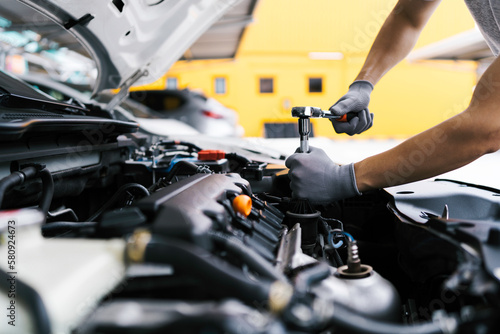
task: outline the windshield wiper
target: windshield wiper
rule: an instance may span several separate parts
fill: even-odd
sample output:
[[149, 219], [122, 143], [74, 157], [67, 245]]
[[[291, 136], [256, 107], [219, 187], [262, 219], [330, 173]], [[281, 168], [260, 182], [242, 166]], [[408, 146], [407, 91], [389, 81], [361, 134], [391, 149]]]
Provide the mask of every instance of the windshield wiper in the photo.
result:
[[88, 109], [80, 106], [70, 105], [56, 101], [44, 100], [12, 94], [0, 94], [0, 105], [10, 108], [29, 109], [37, 109], [49, 112], [57, 113], [61, 114], [82, 115], [87, 115]]

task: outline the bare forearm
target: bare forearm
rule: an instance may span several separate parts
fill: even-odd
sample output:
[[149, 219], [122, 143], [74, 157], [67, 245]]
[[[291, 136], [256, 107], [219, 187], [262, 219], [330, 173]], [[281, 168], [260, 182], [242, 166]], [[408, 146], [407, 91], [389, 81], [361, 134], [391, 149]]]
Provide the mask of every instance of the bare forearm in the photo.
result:
[[356, 181], [359, 191], [363, 191], [402, 184], [435, 176], [447, 172], [465, 165], [487, 153], [495, 152], [500, 149], [500, 58], [497, 58], [483, 75], [476, 86], [470, 105], [464, 112], [449, 119], [430, 129], [411, 138], [392, 149], [377, 155], [368, 158], [355, 164]]
[[462, 113], [434, 127], [411, 138], [392, 149], [366, 159], [355, 164], [356, 181], [360, 192], [369, 190], [388, 187], [407, 183], [436, 176], [463, 166], [485, 154], [493, 152], [499, 149], [500, 135], [496, 129], [500, 128], [499, 122], [493, 119], [487, 124], [489, 116], [482, 118], [481, 114], [489, 113], [491, 118], [496, 113], [486, 110], [468, 109]]
[[408, 55], [408, 54], [414, 46], [425, 24], [441, 0], [438, 0], [429, 2], [420, 0], [415, 1], [407, 0], [400, 0], [383, 25], [373, 44], [362, 68], [355, 80], [368, 80], [374, 85], [381, 79], [383, 75]]
[[376, 84], [385, 74], [388, 71], [405, 58], [415, 44], [421, 31], [405, 24], [402, 18], [391, 14], [382, 28], [373, 45], [360, 72], [355, 80], [369, 80], [372, 84]]
[[398, 185], [432, 177], [465, 165], [481, 156], [483, 152], [473, 145], [468, 145], [474, 141], [466, 136], [460, 136], [450, 120], [449, 124], [443, 123], [411, 138], [392, 149], [377, 155], [368, 158], [355, 164], [356, 177], [358, 188], [361, 192], [374, 189]]

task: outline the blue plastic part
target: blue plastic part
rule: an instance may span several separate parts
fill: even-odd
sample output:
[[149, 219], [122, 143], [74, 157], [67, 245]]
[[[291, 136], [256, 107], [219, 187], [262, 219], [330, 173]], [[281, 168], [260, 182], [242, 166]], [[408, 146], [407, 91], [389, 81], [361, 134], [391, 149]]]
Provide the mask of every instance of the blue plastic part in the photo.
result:
[[354, 241], [354, 239], [351, 234], [348, 233], [344, 231], [342, 231], [343, 234], [347, 236], [350, 240], [350, 241]]
[[355, 240], [354, 239], [351, 234], [348, 233], [344, 231], [340, 231], [336, 230], [338, 231], [332, 231], [328, 234], [327, 241], [330, 246], [336, 249], [340, 248], [344, 244], [343, 240], [341, 240], [336, 243], [333, 242], [333, 240], [334, 234], [338, 233], [342, 233], [345, 236], [350, 239], [351, 242]]
[[328, 236], [328, 241], [329, 245], [336, 249], [340, 248], [343, 244], [343, 241], [341, 240], [336, 243], [333, 242], [333, 234], [337, 232], [330, 232]]
[[192, 162], [197, 161], [197, 158], [193, 157], [181, 157], [177, 158], [173, 158], [170, 162], [169, 166], [167, 167], [165, 171], [167, 172], [171, 172], [170, 171], [177, 162], [182, 161], [190, 161]]

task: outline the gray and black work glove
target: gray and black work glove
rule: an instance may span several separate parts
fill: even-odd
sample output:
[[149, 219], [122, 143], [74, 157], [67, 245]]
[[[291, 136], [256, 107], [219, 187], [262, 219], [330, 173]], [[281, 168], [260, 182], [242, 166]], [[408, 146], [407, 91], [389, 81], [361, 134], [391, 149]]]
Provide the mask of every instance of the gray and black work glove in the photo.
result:
[[292, 190], [292, 195], [294, 198], [307, 199], [314, 203], [329, 203], [333, 201], [351, 197], [362, 194], [358, 190], [356, 183], [354, 171], [354, 164], [344, 165], [337, 165], [330, 159], [322, 149], [311, 147], [309, 153], [296, 153], [287, 158], [285, 163], [289, 170], [290, 186]]
[[369, 81], [360, 80], [358, 81], [354, 81], [349, 87], [349, 91], [336, 102], [329, 110], [335, 115], [341, 116], [349, 112], [356, 112], [358, 115], [347, 122], [341, 122], [331, 119], [332, 125], [337, 133], [345, 133], [351, 136], [355, 134], [361, 133], [369, 129], [373, 123], [373, 114], [369, 112], [368, 107], [370, 99], [370, 95], [374, 87]]

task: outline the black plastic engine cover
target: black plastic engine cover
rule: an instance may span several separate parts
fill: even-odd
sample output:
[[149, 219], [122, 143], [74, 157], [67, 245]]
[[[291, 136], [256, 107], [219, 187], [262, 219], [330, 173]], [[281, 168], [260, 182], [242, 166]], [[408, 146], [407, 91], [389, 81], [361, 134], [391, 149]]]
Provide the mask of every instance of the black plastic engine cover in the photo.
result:
[[239, 194], [243, 191], [236, 184], [243, 184], [248, 186], [248, 182], [237, 175], [231, 174], [197, 174], [158, 191], [150, 196], [139, 201], [137, 205], [153, 224], [152, 231], [156, 234], [188, 240], [202, 246], [206, 246], [207, 238], [204, 238], [205, 233], [213, 227], [214, 221], [226, 226], [230, 219], [224, 207], [218, 201], [226, 199], [228, 193]]

